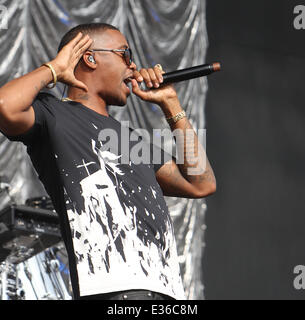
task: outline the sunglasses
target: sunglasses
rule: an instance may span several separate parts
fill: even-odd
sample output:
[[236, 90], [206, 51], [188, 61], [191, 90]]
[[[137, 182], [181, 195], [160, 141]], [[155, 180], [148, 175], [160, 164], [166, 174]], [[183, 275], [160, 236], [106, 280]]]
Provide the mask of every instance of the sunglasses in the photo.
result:
[[127, 49], [91, 49], [87, 51], [94, 52], [100, 52], [98, 51], [107, 52], [112, 52], [116, 53], [117, 52], [123, 52], [123, 57], [128, 67], [129, 66], [130, 66], [133, 60], [133, 57], [132, 52], [130, 48], [125, 48]]

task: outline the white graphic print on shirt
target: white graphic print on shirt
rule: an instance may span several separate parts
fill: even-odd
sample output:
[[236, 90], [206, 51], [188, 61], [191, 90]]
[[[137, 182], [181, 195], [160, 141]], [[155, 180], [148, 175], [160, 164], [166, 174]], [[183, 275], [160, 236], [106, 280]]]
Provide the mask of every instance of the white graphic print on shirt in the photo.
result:
[[[102, 151], [96, 146], [96, 142], [92, 139], [92, 150], [98, 157], [100, 169], [94, 173], [89, 175], [80, 182], [85, 211], [78, 212], [74, 209], [67, 210], [71, 228], [78, 272], [80, 291], [81, 296], [121, 290], [135, 289], [135, 288], [152, 290], [173, 296], [178, 299], [185, 299], [178, 267], [177, 256], [171, 220], [164, 214], [164, 225], [162, 235], [159, 231], [154, 234], [155, 239], [149, 238], [148, 232], [137, 214], [137, 207], [119, 198], [118, 192], [128, 197], [128, 192], [124, 189], [123, 178], [124, 174], [118, 163], [120, 157], [108, 151]], [[157, 193], [153, 188], [149, 187], [152, 198], [156, 199]], [[149, 213], [149, 206], [144, 212], [152, 219], [156, 219], [153, 213]]]

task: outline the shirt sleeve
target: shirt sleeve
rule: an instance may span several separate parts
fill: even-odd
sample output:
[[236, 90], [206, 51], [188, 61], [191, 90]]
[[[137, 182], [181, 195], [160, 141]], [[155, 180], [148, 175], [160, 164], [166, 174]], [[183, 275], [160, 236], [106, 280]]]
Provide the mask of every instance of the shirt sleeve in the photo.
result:
[[172, 160], [176, 161], [175, 160], [175, 157], [158, 146], [152, 143], [150, 144], [151, 160], [152, 158], [151, 163], [155, 172], [155, 173], [166, 163]]
[[[166, 163], [172, 160], [176, 161], [173, 155], [172, 149], [171, 152], [166, 152], [163, 148], [152, 142], [155, 139], [151, 139], [151, 136], [147, 137], [146, 135], [141, 135], [141, 132], [130, 127], [129, 130], [131, 131], [128, 133], [138, 136], [138, 140], [133, 139], [133, 141], [135, 141], [139, 142], [143, 140], [147, 148], [148, 149], [144, 148], [149, 152], [149, 159], [148, 158], [144, 160], [144, 161], [148, 160], [150, 162], [145, 162], [145, 164], [150, 164], [152, 167], [155, 173]], [[130, 151], [128, 152], [132, 152], [132, 146]]]
[[33, 126], [29, 130], [24, 133], [20, 135], [12, 136], [4, 135], [11, 141], [16, 141], [24, 143], [26, 146], [30, 146], [34, 144], [38, 141], [43, 140], [46, 136], [47, 130], [50, 125], [54, 124], [55, 120], [53, 109], [49, 102], [51, 95], [46, 93], [39, 93], [33, 102], [32, 106], [33, 106], [35, 117], [35, 121]]

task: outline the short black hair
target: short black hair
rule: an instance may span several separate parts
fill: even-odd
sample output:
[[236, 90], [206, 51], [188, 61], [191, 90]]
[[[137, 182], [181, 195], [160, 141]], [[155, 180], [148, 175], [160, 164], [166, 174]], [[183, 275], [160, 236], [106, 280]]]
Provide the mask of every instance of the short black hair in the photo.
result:
[[84, 35], [90, 34], [88, 35], [90, 35], [95, 32], [100, 31], [113, 30], [120, 31], [118, 28], [112, 25], [105, 23], [90, 23], [88, 24], [81, 24], [72, 28], [63, 36], [61, 40], [58, 49], [57, 53], [58, 52], [68, 43], [80, 32]]

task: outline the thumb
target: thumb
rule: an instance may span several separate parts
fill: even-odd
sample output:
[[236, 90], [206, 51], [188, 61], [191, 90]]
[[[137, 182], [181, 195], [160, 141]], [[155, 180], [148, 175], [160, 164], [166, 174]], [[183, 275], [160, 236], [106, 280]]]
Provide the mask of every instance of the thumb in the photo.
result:
[[141, 90], [138, 84], [137, 80], [133, 79], [131, 79], [132, 87], [132, 92], [139, 97], [144, 100], [148, 99], [147, 98], [147, 94], [148, 95], [146, 91]]
[[82, 89], [86, 92], [88, 92], [88, 87], [82, 82], [78, 80], [77, 80], [73, 82], [72, 86]]

